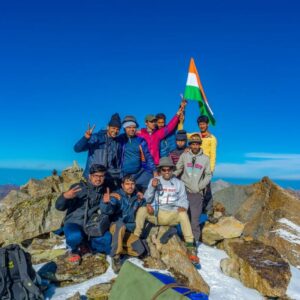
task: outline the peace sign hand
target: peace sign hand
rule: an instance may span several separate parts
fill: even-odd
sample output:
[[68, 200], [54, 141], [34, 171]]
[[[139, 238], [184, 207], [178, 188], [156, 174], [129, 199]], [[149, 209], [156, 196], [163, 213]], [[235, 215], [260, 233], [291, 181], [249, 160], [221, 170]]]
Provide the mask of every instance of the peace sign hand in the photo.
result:
[[108, 187], [105, 194], [104, 192], [103, 198], [103, 202], [105, 203], [109, 203], [110, 201], [110, 190]]
[[95, 125], [94, 124], [92, 128], [90, 128], [90, 123], [88, 123], [88, 129], [85, 133], [85, 137], [86, 139], [90, 139], [90, 138], [92, 134], [94, 129], [95, 129]]
[[67, 199], [71, 199], [75, 198], [79, 191], [80, 192], [82, 190], [79, 185], [76, 185], [76, 186], [72, 188], [63, 194], [64, 198]]

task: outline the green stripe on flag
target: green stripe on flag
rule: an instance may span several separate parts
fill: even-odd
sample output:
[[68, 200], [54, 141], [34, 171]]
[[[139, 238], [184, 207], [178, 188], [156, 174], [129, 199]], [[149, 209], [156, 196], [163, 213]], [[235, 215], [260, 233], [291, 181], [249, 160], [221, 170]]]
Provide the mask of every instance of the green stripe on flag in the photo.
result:
[[211, 123], [214, 127], [216, 123], [214, 116], [210, 113], [210, 111], [204, 101], [198, 101], [201, 115], [204, 115], [208, 117], [209, 121], [209, 123]]
[[203, 101], [203, 99], [199, 88], [194, 86], [186, 86], [184, 94], [184, 99], [190, 100]]

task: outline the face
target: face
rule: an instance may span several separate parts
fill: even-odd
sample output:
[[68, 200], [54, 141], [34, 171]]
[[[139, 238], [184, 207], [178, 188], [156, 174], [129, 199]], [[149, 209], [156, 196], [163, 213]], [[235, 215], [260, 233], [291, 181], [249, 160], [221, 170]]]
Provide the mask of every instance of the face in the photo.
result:
[[176, 144], [179, 149], [180, 147], [180, 149], [185, 147], [186, 142], [185, 141], [177, 140], [176, 139]]
[[208, 124], [204, 122], [200, 122], [198, 125], [201, 132], [201, 133], [205, 133], [208, 129]]
[[135, 182], [134, 182], [130, 180], [125, 180], [124, 183], [121, 184], [122, 188], [127, 195], [131, 195], [134, 192], [135, 188]]
[[90, 174], [89, 176], [90, 182], [95, 186], [97, 187], [102, 185], [104, 182], [105, 176], [105, 172], [97, 172], [93, 174]]
[[108, 136], [112, 137], [113, 138], [117, 137], [119, 133], [120, 129], [118, 127], [108, 126], [108, 128], [107, 132]]
[[163, 179], [168, 180], [172, 177], [173, 173], [173, 168], [171, 167], [163, 167], [160, 169], [160, 173], [163, 178]]
[[148, 129], [153, 130], [156, 128], [156, 124], [157, 120], [155, 119], [156, 120], [148, 121], [145, 123]]
[[192, 152], [192, 153], [197, 154], [200, 150], [200, 146], [202, 146], [198, 143], [192, 143], [190, 144], [190, 148]]
[[134, 137], [136, 132], [136, 126], [129, 126], [125, 128], [125, 132], [128, 137]]
[[165, 120], [163, 119], [157, 119], [157, 123], [155, 124], [157, 124], [157, 128], [159, 129], [164, 127], [165, 125]]

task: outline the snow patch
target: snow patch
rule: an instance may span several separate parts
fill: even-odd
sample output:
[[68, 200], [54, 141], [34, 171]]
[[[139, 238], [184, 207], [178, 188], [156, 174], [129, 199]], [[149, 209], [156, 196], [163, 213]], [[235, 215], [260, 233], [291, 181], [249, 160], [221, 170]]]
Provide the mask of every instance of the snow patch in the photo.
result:
[[292, 299], [296, 300], [300, 300], [300, 283], [299, 285], [300, 279], [300, 270], [293, 266], [290, 266], [291, 271], [292, 275], [291, 279], [288, 286], [287, 292], [286, 294]]

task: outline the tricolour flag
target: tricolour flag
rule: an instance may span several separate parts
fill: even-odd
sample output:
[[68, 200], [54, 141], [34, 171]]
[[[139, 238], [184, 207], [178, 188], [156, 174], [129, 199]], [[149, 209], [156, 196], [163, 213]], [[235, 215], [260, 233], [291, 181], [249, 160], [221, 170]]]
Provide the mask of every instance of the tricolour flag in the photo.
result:
[[189, 68], [188, 76], [185, 90], [184, 95], [184, 99], [189, 100], [193, 100], [198, 101], [200, 109], [201, 115], [204, 115], [208, 117], [211, 124], [215, 125], [216, 122], [211, 109], [208, 102], [197, 71], [195, 63], [193, 58], [191, 58]]

